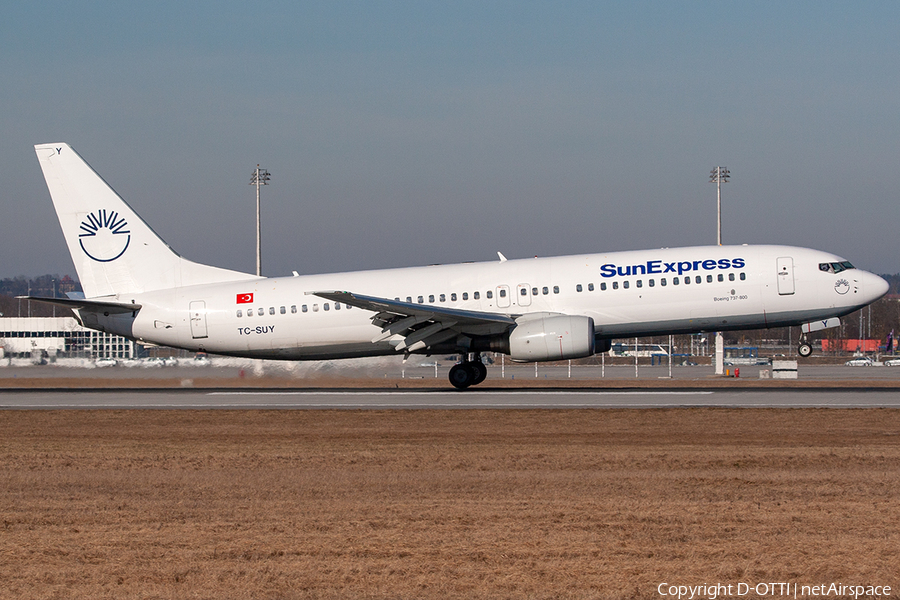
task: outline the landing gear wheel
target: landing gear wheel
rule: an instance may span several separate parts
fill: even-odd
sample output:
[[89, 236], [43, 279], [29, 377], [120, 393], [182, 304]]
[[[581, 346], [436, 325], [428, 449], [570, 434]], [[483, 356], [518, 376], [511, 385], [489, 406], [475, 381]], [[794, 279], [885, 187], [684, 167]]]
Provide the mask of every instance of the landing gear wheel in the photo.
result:
[[470, 363], [462, 363], [454, 366], [450, 369], [449, 378], [451, 384], [458, 389], [465, 389], [475, 382], [476, 375], [474, 370], [470, 367]]
[[806, 342], [802, 342], [798, 348], [798, 352], [801, 357], [808, 357], [812, 354], [813, 350], [811, 345]]
[[487, 368], [480, 360], [476, 360], [468, 363], [474, 374], [474, 379], [471, 385], [477, 385], [481, 383], [486, 379], [487, 375]]

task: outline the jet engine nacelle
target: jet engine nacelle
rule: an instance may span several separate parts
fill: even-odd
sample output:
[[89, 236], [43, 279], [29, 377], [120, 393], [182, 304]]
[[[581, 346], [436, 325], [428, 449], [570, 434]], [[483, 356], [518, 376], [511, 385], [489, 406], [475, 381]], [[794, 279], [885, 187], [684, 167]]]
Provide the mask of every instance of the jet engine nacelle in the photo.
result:
[[513, 361], [524, 362], [551, 361], [586, 357], [594, 354], [594, 323], [592, 318], [581, 316], [557, 315], [519, 321], [509, 336], [509, 354]]

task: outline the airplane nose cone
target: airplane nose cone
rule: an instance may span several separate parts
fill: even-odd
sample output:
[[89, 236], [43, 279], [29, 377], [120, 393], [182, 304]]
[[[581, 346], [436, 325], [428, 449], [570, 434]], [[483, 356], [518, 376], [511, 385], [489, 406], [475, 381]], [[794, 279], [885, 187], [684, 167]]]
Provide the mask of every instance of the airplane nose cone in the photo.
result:
[[879, 299], [887, 293], [890, 287], [887, 281], [877, 275], [868, 272], [865, 282], [865, 293], [870, 298], [870, 302]]

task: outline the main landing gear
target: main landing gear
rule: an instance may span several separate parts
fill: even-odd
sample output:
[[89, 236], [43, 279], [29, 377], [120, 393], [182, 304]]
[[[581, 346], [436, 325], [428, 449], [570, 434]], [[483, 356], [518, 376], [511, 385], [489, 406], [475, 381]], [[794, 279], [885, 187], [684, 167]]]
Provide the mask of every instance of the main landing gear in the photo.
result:
[[479, 384], [485, 380], [487, 375], [487, 369], [481, 360], [480, 355], [476, 353], [472, 360], [464, 360], [451, 368], [449, 374], [449, 379], [452, 385], [458, 389], [465, 389], [470, 386]]
[[806, 333], [801, 336], [800, 342], [798, 348], [798, 354], [802, 357], [809, 357], [812, 353], [813, 349], [807, 338]]

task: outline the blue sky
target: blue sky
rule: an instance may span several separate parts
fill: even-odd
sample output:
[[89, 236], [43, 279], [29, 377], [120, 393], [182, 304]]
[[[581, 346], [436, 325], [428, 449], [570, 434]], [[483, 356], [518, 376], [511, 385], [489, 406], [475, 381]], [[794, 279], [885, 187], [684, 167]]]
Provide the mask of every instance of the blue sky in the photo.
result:
[[138, 3], [45, 1], [8, 6], [1, 24], [0, 170], [0, 277], [74, 272], [31, 146], [41, 142], [68, 141], [181, 255], [203, 262], [252, 272], [255, 258], [252, 170], [258, 162], [272, 173], [272, 185], [263, 190], [264, 273], [278, 275], [493, 259], [499, 249], [509, 258], [715, 243], [715, 188], [707, 179], [714, 165], [728, 166], [733, 178], [723, 189], [725, 243], [787, 243], [829, 250], [878, 273], [900, 272], [895, 250], [900, 128], [900, 3], [428, 2]]

